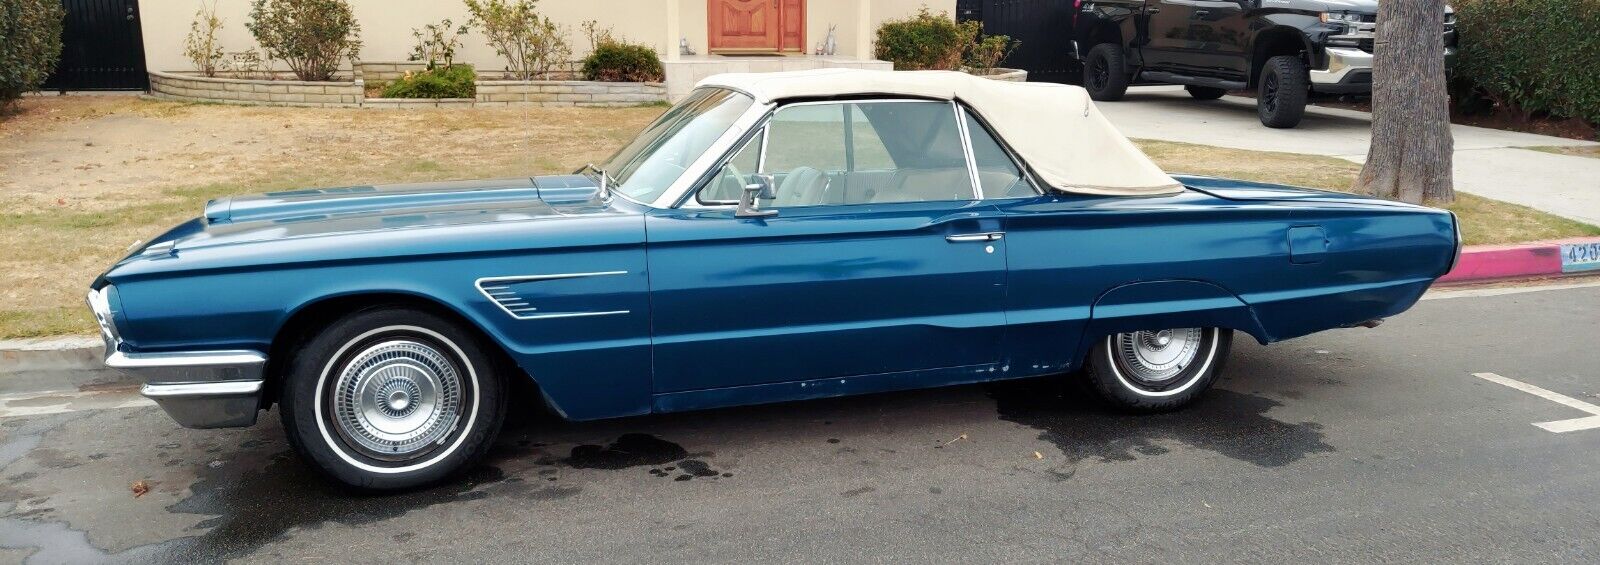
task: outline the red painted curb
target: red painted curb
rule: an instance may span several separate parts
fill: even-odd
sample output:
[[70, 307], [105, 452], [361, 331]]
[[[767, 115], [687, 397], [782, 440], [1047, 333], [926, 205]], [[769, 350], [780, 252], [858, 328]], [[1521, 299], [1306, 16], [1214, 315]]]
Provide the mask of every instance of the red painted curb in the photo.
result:
[[1600, 252], [1600, 238], [1579, 238], [1562, 240], [1508, 245], [1470, 246], [1464, 249], [1454, 269], [1436, 281], [1439, 283], [1459, 283], [1523, 277], [1555, 276], [1593, 272], [1600, 266], [1595, 253]]

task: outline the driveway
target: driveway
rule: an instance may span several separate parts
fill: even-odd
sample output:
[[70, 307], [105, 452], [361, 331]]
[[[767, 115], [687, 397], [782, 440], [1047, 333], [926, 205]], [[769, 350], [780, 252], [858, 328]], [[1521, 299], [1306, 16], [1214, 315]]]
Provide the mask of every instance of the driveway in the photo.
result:
[[[1596, 562], [1600, 557], [1600, 485], [1598, 407], [1600, 351], [1582, 337], [1600, 330], [1600, 283], [1582, 282], [1549, 287], [1439, 292], [1379, 328], [1335, 330], [1265, 347], [1239, 338], [1222, 381], [1193, 406], [1170, 414], [1134, 416], [1108, 411], [1071, 389], [1062, 397], [1048, 379], [572, 424], [521, 416], [502, 435], [488, 462], [461, 479], [428, 490], [385, 496], [358, 495], [331, 488], [292, 454], [272, 411], [256, 427], [231, 430], [179, 429], [155, 407], [75, 392], [0, 400], [0, 563], [179, 562], [802, 562], [1163, 562]], [[149, 485], [142, 497], [129, 491], [136, 479]], [[1561, 433], [1537, 424], [1566, 421]]]
[[[1370, 114], [1340, 109], [1309, 107], [1304, 121], [1295, 129], [1273, 129], [1262, 126], [1256, 116], [1254, 99], [1230, 96], [1212, 102], [1193, 101], [1179, 86], [1133, 88], [1122, 102], [1098, 103], [1103, 113], [1127, 136], [1246, 149], [1331, 156], [1361, 163], [1368, 149], [1370, 137]], [[1522, 205], [1591, 224], [1600, 225], [1600, 159], [1547, 153], [1519, 148], [1543, 146], [1592, 146], [1600, 143], [1493, 129], [1456, 125], [1452, 127], [1455, 142], [1454, 175], [1457, 190]]]

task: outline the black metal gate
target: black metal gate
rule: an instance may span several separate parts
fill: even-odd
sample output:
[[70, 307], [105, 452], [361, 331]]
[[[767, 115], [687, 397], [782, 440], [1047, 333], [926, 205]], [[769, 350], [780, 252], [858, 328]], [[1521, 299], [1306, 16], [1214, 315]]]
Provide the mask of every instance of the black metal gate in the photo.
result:
[[984, 23], [984, 33], [990, 35], [1006, 35], [1020, 42], [1002, 66], [1027, 70], [1029, 81], [1081, 83], [1081, 67], [1073, 46], [1075, 19], [1078, 3], [1073, 0], [984, 0], [976, 15]]
[[48, 90], [146, 90], [148, 86], [137, 0], [61, 0], [66, 12], [63, 31], [63, 51], [56, 69], [46, 81], [44, 87]]

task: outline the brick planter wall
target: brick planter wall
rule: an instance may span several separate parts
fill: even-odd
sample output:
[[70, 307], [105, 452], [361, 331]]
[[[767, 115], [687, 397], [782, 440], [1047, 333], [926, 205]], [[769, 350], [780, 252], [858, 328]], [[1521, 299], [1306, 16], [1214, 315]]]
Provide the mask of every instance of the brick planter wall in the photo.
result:
[[666, 101], [666, 87], [660, 83], [618, 83], [575, 81], [522, 81], [478, 80], [476, 98], [454, 99], [413, 99], [367, 98], [364, 91], [368, 73], [390, 73], [397, 77], [412, 68], [400, 68], [399, 64], [363, 63], [357, 71], [358, 78], [351, 82], [315, 82], [207, 77], [191, 74], [149, 71], [151, 94], [157, 98], [194, 101], [205, 101], [278, 106], [402, 108], [445, 107], [562, 106], [618, 107]]
[[596, 106], [603, 107], [630, 106], [666, 100], [666, 89], [662, 83], [617, 83], [578, 81], [481, 81], [477, 82], [477, 106], [535, 105], [540, 106]]
[[151, 94], [159, 98], [196, 101], [211, 101], [267, 105], [315, 107], [359, 107], [363, 97], [363, 85], [360, 81], [350, 82], [313, 82], [282, 80], [260, 80], [238, 79], [149, 71]]

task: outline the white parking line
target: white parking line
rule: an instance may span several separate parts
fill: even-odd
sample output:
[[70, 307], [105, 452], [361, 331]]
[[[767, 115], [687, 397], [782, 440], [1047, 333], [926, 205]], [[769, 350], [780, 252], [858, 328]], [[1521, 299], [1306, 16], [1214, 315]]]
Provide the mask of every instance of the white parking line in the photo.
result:
[[48, 415], [90, 410], [118, 409], [154, 406], [154, 402], [141, 396], [134, 390], [114, 390], [110, 391], [54, 391], [0, 395], [0, 419], [15, 417]]
[[1592, 416], [1550, 422], [1534, 423], [1533, 425], [1555, 433], [1561, 433], [1600, 428], [1600, 406], [1569, 397], [1543, 388], [1492, 373], [1473, 373], [1476, 377], [1535, 395], [1557, 403], [1589, 413]]

